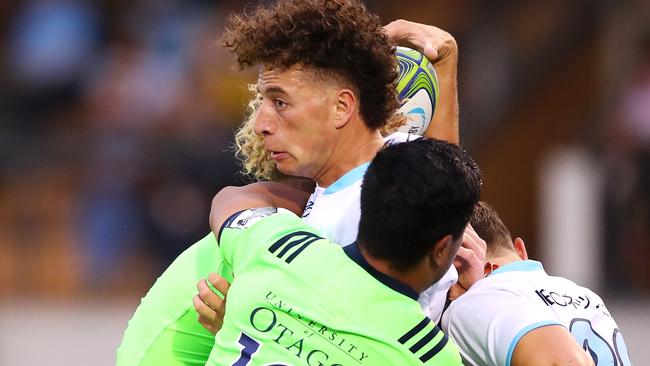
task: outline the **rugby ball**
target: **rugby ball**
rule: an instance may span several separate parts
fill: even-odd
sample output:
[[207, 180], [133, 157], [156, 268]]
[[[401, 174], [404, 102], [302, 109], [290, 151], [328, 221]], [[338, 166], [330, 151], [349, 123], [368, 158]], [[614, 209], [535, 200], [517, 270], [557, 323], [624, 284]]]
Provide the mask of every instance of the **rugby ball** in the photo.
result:
[[430, 123], [438, 101], [439, 92], [439, 88], [437, 76], [433, 66], [426, 57], [418, 51], [405, 47], [397, 47], [396, 54], [398, 62], [399, 73], [397, 89], [398, 95], [401, 105], [397, 113], [401, 113], [409, 117], [407, 122], [397, 131], [420, 135], [423, 135]]

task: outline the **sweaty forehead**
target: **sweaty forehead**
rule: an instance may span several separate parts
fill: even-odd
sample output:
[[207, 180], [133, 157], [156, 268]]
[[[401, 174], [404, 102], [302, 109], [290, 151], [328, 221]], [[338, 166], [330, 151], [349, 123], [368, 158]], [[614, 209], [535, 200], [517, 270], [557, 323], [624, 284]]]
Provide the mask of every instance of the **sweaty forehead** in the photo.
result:
[[258, 89], [265, 90], [271, 87], [279, 87], [283, 89], [291, 89], [298, 88], [306, 82], [306, 76], [304, 71], [295, 67], [285, 68], [269, 67], [261, 67], [258, 76]]
[[321, 89], [329, 86], [338, 87], [342, 86], [338, 78], [333, 75], [329, 75], [329, 73], [300, 65], [294, 65], [287, 68], [264, 66], [260, 67], [257, 86], [260, 91], [266, 90], [271, 87], [279, 87], [286, 90], [308, 87], [317, 85]]

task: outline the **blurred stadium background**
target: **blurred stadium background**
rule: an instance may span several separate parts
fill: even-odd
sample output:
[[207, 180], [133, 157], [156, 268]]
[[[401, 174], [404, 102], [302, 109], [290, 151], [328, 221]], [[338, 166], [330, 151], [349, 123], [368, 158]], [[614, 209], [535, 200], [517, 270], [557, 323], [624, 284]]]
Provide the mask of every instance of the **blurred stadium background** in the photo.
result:
[[[207, 233], [210, 197], [224, 185], [241, 183], [230, 145], [247, 97], [245, 83], [255, 81], [254, 72], [237, 73], [233, 59], [216, 45], [226, 14], [247, 4], [243, 1], [117, 0], [6, 0], [0, 3], [0, 254], [0, 365], [111, 365], [125, 324], [148, 287], [178, 253]], [[603, 295], [626, 337], [632, 358], [639, 365], [650, 359], [646, 338], [650, 323], [650, 69], [650, 2], [627, 0], [520, 1], [430, 0], [385, 1], [367, 0], [367, 5], [386, 22], [401, 18], [439, 26], [453, 33], [460, 46], [459, 85], [463, 145], [478, 159], [484, 174], [483, 198], [498, 210], [513, 233], [525, 239], [533, 257], [543, 259], [549, 271], [588, 285]]]

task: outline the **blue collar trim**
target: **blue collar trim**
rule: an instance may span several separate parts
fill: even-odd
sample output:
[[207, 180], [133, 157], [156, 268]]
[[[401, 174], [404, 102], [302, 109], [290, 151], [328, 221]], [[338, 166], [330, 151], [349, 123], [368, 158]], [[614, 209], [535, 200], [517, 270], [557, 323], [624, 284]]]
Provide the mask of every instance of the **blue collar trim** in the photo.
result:
[[362, 179], [370, 163], [365, 163], [351, 170], [345, 174], [336, 181], [329, 186], [322, 194], [332, 194], [341, 190], [348, 187], [354, 183]]
[[393, 290], [402, 294], [416, 301], [419, 296], [417, 292], [407, 285], [400, 281], [381, 272], [380, 272], [370, 265], [362, 254], [361, 251], [356, 242], [355, 242], [344, 247], [343, 249], [347, 256], [351, 259], [377, 280]]
[[544, 271], [542, 263], [537, 261], [531, 260], [521, 260], [523, 261], [518, 261], [510, 263], [499, 268], [490, 273], [490, 277], [492, 275], [509, 272], [516, 271]]

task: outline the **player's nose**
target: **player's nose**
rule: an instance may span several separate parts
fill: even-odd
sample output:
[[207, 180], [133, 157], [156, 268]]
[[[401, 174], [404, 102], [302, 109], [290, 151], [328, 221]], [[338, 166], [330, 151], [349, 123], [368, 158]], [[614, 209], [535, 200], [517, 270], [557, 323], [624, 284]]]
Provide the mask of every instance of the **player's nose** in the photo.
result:
[[275, 132], [274, 124], [271, 116], [269, 112], [269, 107], [267, 102], [262, 102], [254, 118], [254, 124], [253, 129], [256, 134], [261, 136], [271, 134]]

